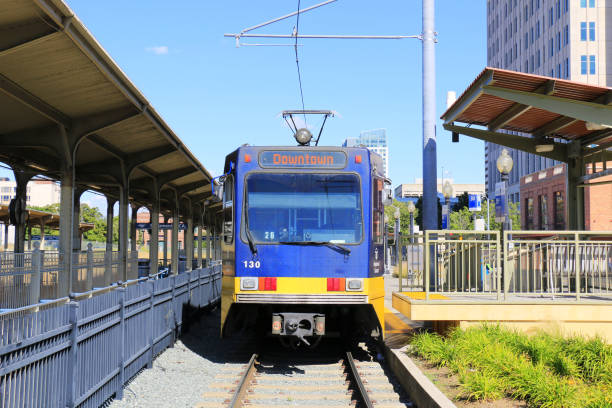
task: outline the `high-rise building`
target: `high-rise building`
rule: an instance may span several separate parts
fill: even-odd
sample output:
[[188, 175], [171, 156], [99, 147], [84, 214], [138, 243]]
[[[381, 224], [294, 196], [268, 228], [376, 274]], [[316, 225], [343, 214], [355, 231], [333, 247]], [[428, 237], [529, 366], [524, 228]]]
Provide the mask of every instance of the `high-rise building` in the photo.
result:
[[[612, 59], [612, 47], [606, 46], [612, 39], [612, 0], [487, 0], [487, 66], [576, 81], [603, 86], [610, 86], [612, 82], [612, 69], [607, 67], [607, 62]], [[509, 199], [514, 202], [519, 202], [520, 179], [529, 174], [561, 163], [550, 159], [512, 149], [508, 149], [514, 161], [514, 166], [509, 176]], [[495, 191], [495, 183], [501, 181], [501, 177], [496, 168], [496, 161], [503, 147], [486, 141], [485, 146], [485, 185], [490, 195]]]
[[388, 150], [386, 134], [386, 129], [374, 129], [376, 130], [362, 131], [358, 138], [347, 138], [342, 145], [344, 147], [350, 147], [363, 145], [381, 156], [383, 160], [384, 172], [385, 177], [388, 177], [389, 172], [388, 167]]

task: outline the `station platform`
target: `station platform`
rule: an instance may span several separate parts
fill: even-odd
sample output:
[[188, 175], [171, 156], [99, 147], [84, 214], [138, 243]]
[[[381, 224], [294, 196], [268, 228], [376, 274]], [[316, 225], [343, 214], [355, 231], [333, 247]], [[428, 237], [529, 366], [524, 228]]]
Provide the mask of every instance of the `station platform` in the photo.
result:
[[533, 333], [542, 329], [567, 335], [579, 335], [589, 337], [598, 336], [612, 344], [612, 298], [586, 294], [578, 301], [572, 296], [545, 297], [537, 294], [529, 295], [509, 295], [504, 302], [497, 300], [496, 294], [489, 295], [463, 294], [431, 294], [429, 300], [425, 300], [425, 292], [400, 292], [396, 290], [392, 294], [392, 308], [408, 321], [431, 321], [435, 330], [442, 333], [453, 327], [467, 327], [485, 322], [496, 322], [529, 333]]

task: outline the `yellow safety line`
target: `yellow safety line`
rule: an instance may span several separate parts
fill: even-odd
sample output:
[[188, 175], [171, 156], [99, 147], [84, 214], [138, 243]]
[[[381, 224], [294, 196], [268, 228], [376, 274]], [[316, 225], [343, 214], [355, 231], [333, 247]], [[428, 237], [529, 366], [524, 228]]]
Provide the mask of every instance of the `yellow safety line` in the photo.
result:
[[412, 328], [398, 317], [392, 311], [385, 307], [385, 325], [387, 333], [406, 333], [412, 331]]

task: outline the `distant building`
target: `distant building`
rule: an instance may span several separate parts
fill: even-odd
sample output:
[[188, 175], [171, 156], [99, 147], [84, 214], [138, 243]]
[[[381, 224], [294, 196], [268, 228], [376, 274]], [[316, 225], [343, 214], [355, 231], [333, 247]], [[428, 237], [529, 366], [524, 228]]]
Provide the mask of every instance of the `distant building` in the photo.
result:
[[[27, 184], [26, 191], [26, 206], [44, 206], [59, 203], [60, 201], [60, 185], [54, 181], [48, 180], [32, 180]], [[11, 199], [15, 197], [16, 193], [16, 181], [10, 180], [7, 178], [0, 178], [0, 204], [7, 205], [10, 203]]]
[[[394, 193], [396, 199], [417, 199], [423, 196], [423, 178], [415, 178], [414, 183], [401, 184], [396, 187]], [[443, 181], [446, 183], [447, 179], [453, 188], [453, 198], [463, 194], [464, 192], [468, 192], [468, 194], [477, 194], [481, 196], [485, 194], [485, 183], [454, 183], [452, 179], [448, 178]], [[438, 196], [442, 196], [442, 190], [443, 180], [439, 178], [437, 181], [437, 188]]]
[[[563, 230], [567, 228], [566, 164], [560, 164], [522, 177], [520, 182], [521, 210], [521, 228], [528, 230]], [[585, 226], [587, 230], [612, 230], [612, 208], [610, 204], [612, 197], [612, 183], [604, 184], [585, 187]], [[612, 175], [601, 178], [597, 181], [612, 181]], [[612, 162], [608, 162], [608, 166], [612, 166]], [[595, 170], [602, 171], [601, 167]], [[588, 172], [593, 171], [590, 167]]]
[[363, 145], [381, 156], [383, 160], [384, 172], [385, 177], [388, 177], [389, 173], [388, 164], [388, 150], [386, 134], [386, 129], [375, 129], [377, 130], [362, 131], [359, 138], [347, 138], [342, 145], [344, 147], [351, 147]]

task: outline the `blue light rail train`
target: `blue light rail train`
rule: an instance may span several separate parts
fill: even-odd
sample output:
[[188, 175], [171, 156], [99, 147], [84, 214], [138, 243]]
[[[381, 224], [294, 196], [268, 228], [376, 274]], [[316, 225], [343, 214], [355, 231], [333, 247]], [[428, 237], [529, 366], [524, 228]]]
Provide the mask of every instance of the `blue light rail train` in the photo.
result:
[[284, 345], [294, 347], [315, 346], [324, 336], [340, 336], [346, 339], [382, 339], [384, 326], [384, 218], [385, 180], [381, 157], [364, 147], [259, 147], [244, 145], [227, 156], [222, 181], [222, 206], [219, 213], [223, 270], [221, 324], [223, 337], [254, 331], [262, 335], [278, 337]]

